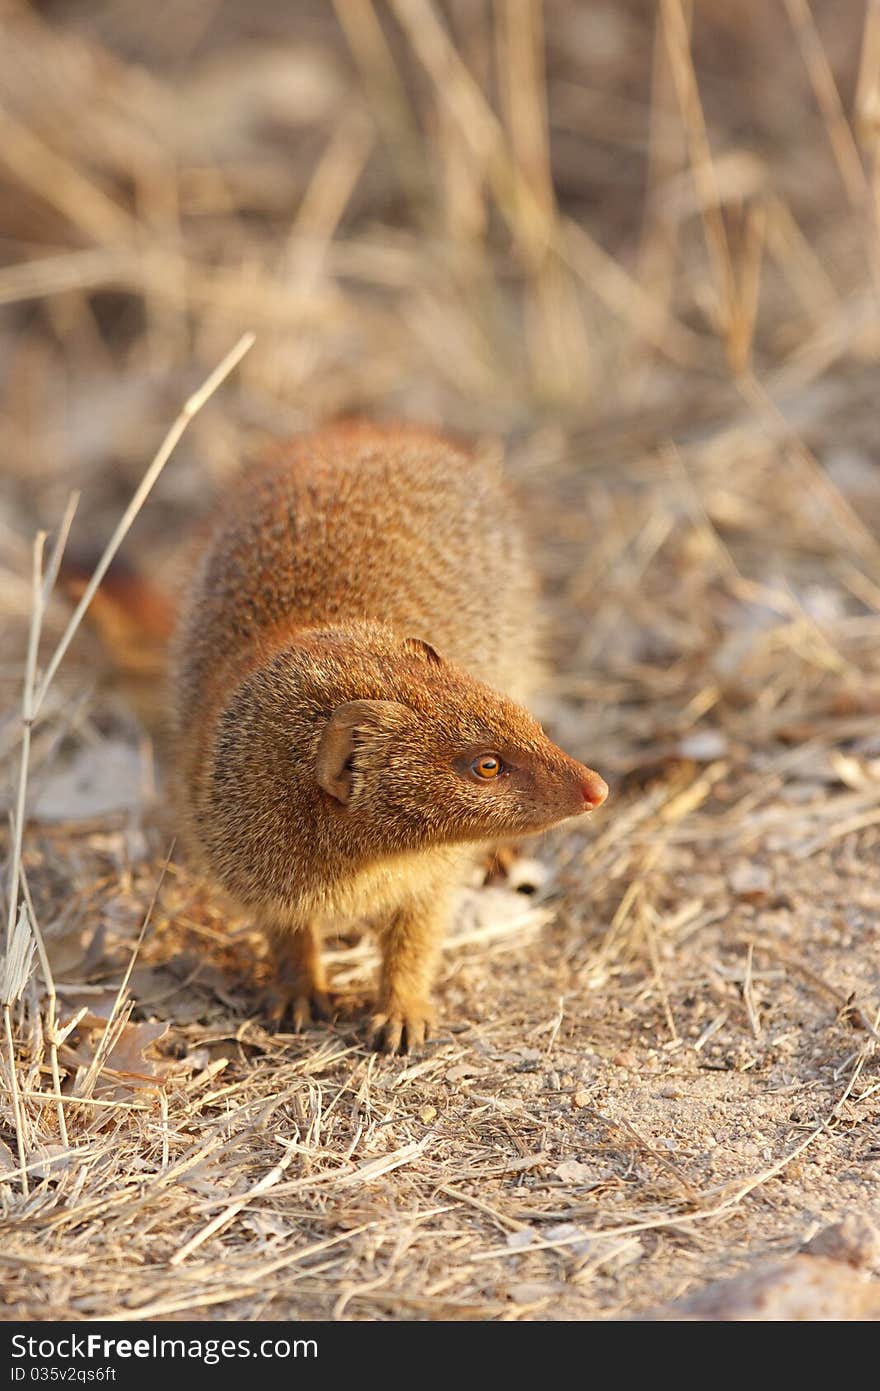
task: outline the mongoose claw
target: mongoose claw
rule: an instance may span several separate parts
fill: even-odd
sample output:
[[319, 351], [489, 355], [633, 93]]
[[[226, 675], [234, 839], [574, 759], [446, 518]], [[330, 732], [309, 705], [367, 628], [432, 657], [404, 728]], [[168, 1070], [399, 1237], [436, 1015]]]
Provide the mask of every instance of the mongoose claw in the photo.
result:
[[371, 1023], [371, 1044], [374, 1049], [391, 1054], [419, 1052], [435, 1025], [435, 1014], [433, 1008], [426, 1003], [418, 1002], [406, 1008], [392, 1006], [385, 1012], [380, 1012], [373, 1016]]
[[316, 991], [309, 995], [298, 995], [292, 1002], [292, 1016], [295, 1032], [301, 1032], [306, 1029], [317, 1020], [328, 1020], [332, 1017], [334, 1012], [328, 995], [320, 991]]
[[325, 992], [318, 990], [306, 993], [287, 990], [276, 984], [267, 991], [264, 1006], [269, 1022], [276, 1030], [280, 1030], [288, 1019], [292, 1022], [294, 1031], [299, 1033], [309, 1028], [311, 1024], [317, 1020], [328, 1020], [333, 1017], [334, 1011], [330, 998]]

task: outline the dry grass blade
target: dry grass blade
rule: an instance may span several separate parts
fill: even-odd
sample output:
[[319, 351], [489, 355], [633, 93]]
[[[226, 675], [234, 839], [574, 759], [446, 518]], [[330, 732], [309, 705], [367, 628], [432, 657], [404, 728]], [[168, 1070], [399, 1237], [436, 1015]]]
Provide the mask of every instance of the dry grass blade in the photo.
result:
[[486, 170], [501, 212], [516, 232], [520, 227], [529, 247], [556, 251], [616, 313], [621, 313], [675, 360], [692, 360], [700, 340], [670, 319], [666, 309], [653, 303], [650, 295], [576, 223], [556, 218], [554, 208], [544, 206], [506, 149], [502, 128], [451, 42], [429, 0], [394, 0], [395, 13], [434, 83], [439, 98]]
[[691, 56], [688, 29], [681, 0], [660, 0], [671, 67], [690, 153], [692, 171], [700, 202], [707, 249], [713, 272], [717, 302], [717, 321], [720, 332], [727, 334], [733, 322], [735, 293], [733, 270], [721, 209], [721, 203], [711, 150]]
[[[22, 733], [16, 805], [13, 823], [10, 881], [8, 890], [7, 951], [11, 953], [15, 913], [19, 910], [19, 888], [23, 875], [22, 850], [32, 729], [36, 713], [35, 695], [36, 661], [46, 606], [57, 578], [64, 550], [80, 496], [75, 492], [70, 498], [56, 537], [44, 577], [42, 571], [42, 560], [46, 535], [38, 532], [33, 547], [31, 614], [22, 703]], [[57, 1062], [56, 1025], [54, 989], [32, 904], [27, 904], [51, 1000], [48, 1024], [53, 1071], [57, 1092], [60, 1088]], [[60, 1135], [65, 1146], [67, 1141], [63, 1112], [59, 1106], [58, 1114]]]
[[170, 1257], [170, 1265], [179, 1265], [211, 1237], [222, 1230], [255, 1198], [265, 1193], [278, 1184], [300, 1148], [295, 1142], [283, 1142], [287, 1149], [280, 1162], [276, 1165], [245, 1193], [233, 1201], [220, 1213], [196, 1233]]
[[424, 163], [419, 146], [419, 135], [404, 85], [371, 0], [332, 0], [335, 14], [364, 80], [377, 120], [393, 158], [402, 185], [412, 202], [417, 216], [421, 217], [425, 194]]
[[137, 938], [130, 956], [127, 967], [108, 1014], [107, 1022], [82, 1083], [79, 1095], [85, 1099], [90, 1097], [103, 1067], [118, 1039], [121, 1028], [127, 1020], [127, 1014], [123, 1016], [122, 1011], [125, 1004], [129, 981], [153, 915], [174, 847], [172, 842], [163, 864]]
[[0, 1006], [3, 1012], [6, 1053], [7, 1084], [11, 1095], [19, 1160], [19, 1169], [23, 1193], [27, 1196], [29, 1192], [26, 1159], [26, 1123], [21, 1104], [21, 1095], [11, 1017], [12, 1006], [19, 1000], [29, 979], [35, 946], [25, 906], [22, 903], [15, 929], [8, 938], [0, 978]]
[[8, 909], [6, 939], [7, 953], [10, 949], [18, 910], [18, 898], [32, 728], [36, 713], [35, 690], [37, 657], [43, 612], [42, 560], [46, 537], [44, 533], [38, 533], [34, 540], [32, 558], [32, 603], [21, 712], [22, 731], [17, 794], [13, 830], [13, 842], [10, 863], [10, 879], [8, 891]]
[[124, 539], [180, 439], [193, 419], [254, 344], [254, 333], [246, 333], [239, 339], [197, 391], [190, 396], [170, 428], [115, 529], [49, 661], [33, 702], [33, 719], [38, 715], [46, 694], [89, 605]]
[[855, 141], [844, 111], [834, 78], [823, 46], [816, 29], [808, 0], [785, 0], [785, 6], [802, 52], [809, 76], [828, 128], [829, 136], [848, 195], [856, 207], [867, 206], [870, 191]]
[[111, 200], [80, 170], [58, 155], [29, 129], [0, 107], [0, 161], [37, 194], [63, 211], [87, 236], [101, 244], [111, 244], [131, 239], [135, 225], [117, 204]]
[[35, 946], [26, 906], [21, 904], [16, 925], [7, 946], [0, 974], [0, 1004], [9, 1009], [19, 1000], [30, 977]]
[[57, 992], [42, 932], [40, 928], [31, 896], [26, 873], [22, 864], [21, 871], [21, 883], [45, 986], [47, 998], [45, 1027], [50, 1053], [50, 1061], [59, 1134], [61, 1144], [66, 1148], [69, 1142], [61, 1088], [61, 1081], [58, 1050], [66, 1035], [59, 1028]]

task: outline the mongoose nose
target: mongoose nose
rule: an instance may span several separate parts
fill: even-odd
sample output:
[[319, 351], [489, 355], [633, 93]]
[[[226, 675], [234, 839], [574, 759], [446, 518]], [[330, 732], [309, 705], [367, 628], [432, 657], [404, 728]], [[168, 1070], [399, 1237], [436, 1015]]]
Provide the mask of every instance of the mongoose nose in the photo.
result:
[[580, 788], [581, 794], [586, 805], [585, 809], [591, 810], [600, 806], [605, 800], [608, 794], [608, 786], [602, 777], [591, 770], [587, 770], [587, 776], [581, 783]]

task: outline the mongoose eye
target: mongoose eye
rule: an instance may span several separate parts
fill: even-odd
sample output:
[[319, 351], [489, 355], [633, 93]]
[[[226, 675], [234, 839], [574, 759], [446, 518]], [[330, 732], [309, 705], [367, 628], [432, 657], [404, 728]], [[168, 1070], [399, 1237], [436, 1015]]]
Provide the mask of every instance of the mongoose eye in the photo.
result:
[[471, 771], [478, 777], [484, 780], [495, 779], [503, 770], [504, 766], [499, 756], [493, 753], [486, 753], [478, 756], [470, 763]]

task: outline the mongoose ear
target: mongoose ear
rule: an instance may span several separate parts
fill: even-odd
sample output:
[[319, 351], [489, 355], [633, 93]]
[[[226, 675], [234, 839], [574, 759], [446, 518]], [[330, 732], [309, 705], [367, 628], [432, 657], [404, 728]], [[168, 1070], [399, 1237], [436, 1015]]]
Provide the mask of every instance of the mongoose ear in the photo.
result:
[[398, 726], [400, 714], [405, 708], [397, 702], [377, 700], [356, 700], [339, 705], [332, 711], [319, 743], [316, 760], [316, 778], [320, 787], [342, 804], [349, 803], [352, 792], [352, 759], [359, 736], [390, 732]]
[[414, 637], [407, 637], [403, 642], [403, 646], [427, 659], [431, 663], [438, 665], [442, 665], [443, 659], [433, 646], [426, 641], [422, 639]]

